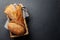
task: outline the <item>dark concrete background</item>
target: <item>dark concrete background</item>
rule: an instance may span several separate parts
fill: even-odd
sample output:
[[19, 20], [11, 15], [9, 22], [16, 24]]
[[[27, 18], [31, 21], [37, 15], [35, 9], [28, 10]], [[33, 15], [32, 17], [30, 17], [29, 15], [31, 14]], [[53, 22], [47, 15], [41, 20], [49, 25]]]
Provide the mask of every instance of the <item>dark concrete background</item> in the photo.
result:
[[[0, 40], [60, 40], [60, 1], [58, 0], [0, 0]], [[24, 6], [28, 8], [30, 14], [30, 18], [28, 19], [30, 19], [28, 25], [29, 30], [30, 34], [26, 36], [12, 39], [9, 37], [9, 31], [4, 28], [4, 25], [7, 19], [6, 16], [3, 11], [4, 11], [5, 7], [10, 4], [13, 3], [17, 3], [20, 2], [23, 4], [24, 4]]]

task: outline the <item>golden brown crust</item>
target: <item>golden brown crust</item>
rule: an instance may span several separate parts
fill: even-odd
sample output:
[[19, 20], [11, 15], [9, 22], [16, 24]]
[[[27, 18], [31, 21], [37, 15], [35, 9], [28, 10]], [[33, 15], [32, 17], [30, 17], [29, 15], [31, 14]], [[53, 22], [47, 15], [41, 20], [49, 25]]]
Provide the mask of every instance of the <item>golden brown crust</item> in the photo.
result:
[[[24, 21], [23, 16], [22, 7], [19, 5], [18, 5], [14, 7], [14, 5], [10, 4], [12, 5], [10, 5], [6, 8], [4, 12], [6, 13], [9, 18], [9, 19], [13, 20], [17, 20], [16, 21], [23, 24], [24, 26]], [[15, 11], [14, 9], [15, 7]]]
[[25, 30], [22, 26], [15, 23], [9, 23], [8, 25], [8, 29], [13, 33], [17, 35], [23, 35], [25, 32]]
[[15, 23], [20, 25], [25, 28], [25, 24], [23, 24], [18, 20], [11, 20], [10, 23]]
[[14, 6], [12, 3], [11, 5], [7, 6], [7, 7], [4, 12], [6, 13], [9, 18], [10, 19], [11, 19], [8, 25], [8, 30], [17, 35], [20, 35], [25, 33], [25, 27], [23, 15], [22, 7], [19, 5]]
[[18, 17], [16, 15], [17, 13], [15, 9], [17, 9], [11, 4], [8, 6], [7, 6], [4, 12], [6, 12], [4, 13], [8, 15], [7, 16], [11, 19], [16, 19]]

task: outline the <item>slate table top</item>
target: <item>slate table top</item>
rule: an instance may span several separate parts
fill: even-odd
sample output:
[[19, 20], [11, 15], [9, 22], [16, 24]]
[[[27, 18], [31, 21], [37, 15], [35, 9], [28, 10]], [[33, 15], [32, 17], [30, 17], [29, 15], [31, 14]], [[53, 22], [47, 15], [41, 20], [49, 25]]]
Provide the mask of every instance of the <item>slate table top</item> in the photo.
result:
[[[60, 38], [60, 4], [59, 6], [60, 2], [59, 0], [0, 0], [0, 40], [59, 40]], [[23, 4], [24, 6], [28, 8], [30, 15], [28, 25], [29, 31], [29, 35], [24, 36], [12, 39], [9, 37], [9, 31], [4, 28], [4, 25], [7, 19], [5, 13], [4, 15], [4, 10], [6, 6], [12, 3], [19, 3], [19, 2]]]

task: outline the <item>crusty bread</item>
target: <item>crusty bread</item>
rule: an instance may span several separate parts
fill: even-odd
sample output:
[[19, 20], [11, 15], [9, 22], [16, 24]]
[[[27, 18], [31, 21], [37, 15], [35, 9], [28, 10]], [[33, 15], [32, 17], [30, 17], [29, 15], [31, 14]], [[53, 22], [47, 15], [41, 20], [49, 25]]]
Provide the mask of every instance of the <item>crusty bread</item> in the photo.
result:
[[11, 30], [9, 31], [17, 35], [23, 35], [25, 33], [25, 29], [20, 25], [15, 23], [9, 23], [8, 25], [8, 29]]
[[14, 5], [10, 4], [11, 5], [7, 6], [4, 12], [6, 13], [4, 14], [8, 14], [7, 15], [10, 19], [14, 19], [14, 21], [17, 17], [16, 16], [16, 7], [15, 9]]
[[19, 5], [15, 5], [11, 4], [7, 6], [4, 12], [6, 13], [4, 14], [8, 14], [7, 15], [10, 19], [15, 20], [20, 19], [18, 18], [22, 17], [23, 13], [22, 15], [22, 7]]
[[25, 33], [25, 27], [23, 15], [22, 9], [21, 5], [17, 5], [11, 4], [8, 6], [7, 7], [4, 12], [6, 13], [9, 18], [10, 19], [11, 19], [9, 23], [8, 24], [8, 30], [13, 33], [17, 35], [21, 35]]

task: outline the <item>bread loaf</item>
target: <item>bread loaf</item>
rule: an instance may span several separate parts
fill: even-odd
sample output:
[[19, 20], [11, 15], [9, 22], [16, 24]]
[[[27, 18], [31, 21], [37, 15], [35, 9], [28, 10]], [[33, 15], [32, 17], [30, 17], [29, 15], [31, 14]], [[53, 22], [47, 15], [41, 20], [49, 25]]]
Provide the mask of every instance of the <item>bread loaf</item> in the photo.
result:
[[23, 35], [25, 33], [25, 29], [20, 25], [15, 23], [9, 23], [8, 26], [8, 28], [10, 31], [11, 32], [14, 34], [19, 35]]
[[13, 33], [17, 35], [21, 35], [25, 33], [25, 26], [24, 22], [23, 13], [21, 5], [17, 4], [18, 5], [11, 4], [10, 5], [6, 7], [5, 11], [4, 11], [6, 15], [7, 15], [9, 19], [11, 19], [9, 23], [8, 24], [8, 30]]

